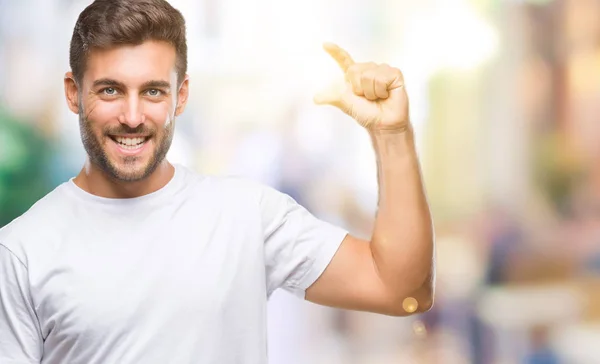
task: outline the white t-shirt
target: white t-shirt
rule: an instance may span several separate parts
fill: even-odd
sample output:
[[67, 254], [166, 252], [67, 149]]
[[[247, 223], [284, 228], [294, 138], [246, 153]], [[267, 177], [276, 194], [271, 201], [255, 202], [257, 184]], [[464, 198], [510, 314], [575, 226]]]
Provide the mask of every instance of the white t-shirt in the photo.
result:
[[274, 290], [280, 287], [303, 298], [306, 289], [321, 275], [346, 235], [346, 231], [316, 218], [288, 196], [268, 187], [241, 178], [201, 176], [177, 164], [175, 175], [167, 185], [155, 193], [132, 199], [109, 199], [92, 195], [78, 188], [72, 180], [61, 185], [33, 206], [28, 212], [0, 230], [0, 364], [29, 363], [67, 364], [173, 363], [255, 364], [267, 362], [266, 321], [267, 299]]

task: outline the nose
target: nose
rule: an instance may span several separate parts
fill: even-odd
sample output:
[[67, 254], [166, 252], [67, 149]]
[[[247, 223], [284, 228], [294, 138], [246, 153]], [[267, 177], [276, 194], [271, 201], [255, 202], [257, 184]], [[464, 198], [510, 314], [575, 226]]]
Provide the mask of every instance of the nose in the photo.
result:
[[137, 95], [131, 95], [123, 104], [123, 109], [121, 114], [118, 120], [123, 124], [130, 126], [128, 127], [134, 128], [143, 123], [144, 123], [145, 119], [143, 108], [143, 103]]

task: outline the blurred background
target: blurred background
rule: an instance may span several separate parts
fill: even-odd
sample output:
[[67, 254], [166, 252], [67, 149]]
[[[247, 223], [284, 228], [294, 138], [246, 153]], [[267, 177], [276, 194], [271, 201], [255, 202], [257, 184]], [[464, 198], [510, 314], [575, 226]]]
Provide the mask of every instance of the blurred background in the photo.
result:
[[[268, 305], [271, 364], [506, 363], [600, 363], [600, 142], [600, 0], [303, 0], [171, 0], [187, 19], [191, 97], [187, 110], [179, 119], [170, 159], [202, 173], [240, 175], [261, 181], [291, 195], [318, 217], [343, 226], [356, 235], [368, 239], [376, 212], [377, 188], [374, 156], [368, 136], [354, 121], [331, 108], [313, 106], [312, 94], [342, 75], [320, 46], [325, 41], [334, 41], [347, 49], [357, 61], [386, 62], [403, 69], [411, 101], [411, 114], [418, 140], [418, 148], [436, 225], [438, 273], [436, 306], [423, 316], [396, 318], [319, 307], [278, 291]], [[84, 160], [76, 116], [67, 111], [61, 80], [68, 69], [68, 46], [75, 19], [90, 0], [0, 0], [0, 226], [8, 223], [46, 193], [78, 172]]]

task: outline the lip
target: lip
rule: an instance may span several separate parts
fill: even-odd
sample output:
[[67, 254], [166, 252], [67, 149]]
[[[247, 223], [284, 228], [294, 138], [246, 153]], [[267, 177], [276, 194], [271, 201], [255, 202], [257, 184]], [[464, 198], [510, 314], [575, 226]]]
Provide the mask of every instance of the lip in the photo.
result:
[[149, 135], [135, 134], [117, 135], [118, 134], [112, 135], [112, 134], [108, 137], [113, 138], [121, 137], [134, 138], [148, 138], [151, 136]]
[[[149, 144], [150, 144], [152, 139], [147, 139], [140, 148], [134, 149], [126, 149], [122, 147], [121, 146], [121, 145], [112, 138], [108, 138], [116, 151], [119, 154], [127, 156], [136, 156], [140, 155], [147, 149]], [[132, 137], [129, 134], [128, 137]], [[138, 137], [142, 137], [144, 136], [140, 136]]]

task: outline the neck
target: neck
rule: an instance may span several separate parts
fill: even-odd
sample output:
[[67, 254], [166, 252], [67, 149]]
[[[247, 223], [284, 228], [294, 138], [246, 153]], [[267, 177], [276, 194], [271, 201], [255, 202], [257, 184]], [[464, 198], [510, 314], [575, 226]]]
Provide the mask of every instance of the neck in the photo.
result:
[[174, 174], [174, 166], [165, 160], [153, 171], [151, 175], [141, 180], [132, 182], [117, 180], [112, 177], [92, 163], [88, 159], [80, 172], [73, 180], [77, 186], [87, 192], [100, 197], [109, 198], [133, 198], [143, 196], [157, 191], [166, 185], [172, 178]]

